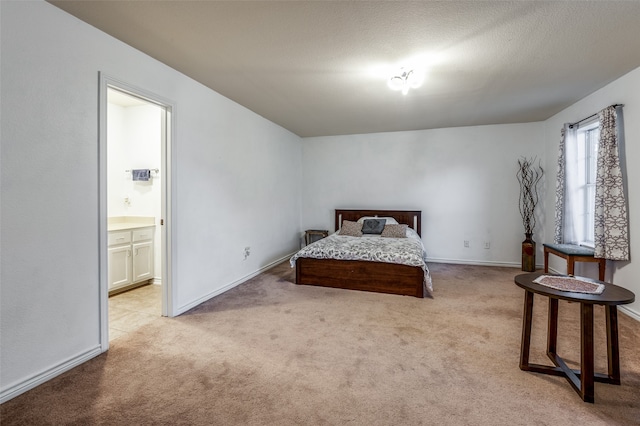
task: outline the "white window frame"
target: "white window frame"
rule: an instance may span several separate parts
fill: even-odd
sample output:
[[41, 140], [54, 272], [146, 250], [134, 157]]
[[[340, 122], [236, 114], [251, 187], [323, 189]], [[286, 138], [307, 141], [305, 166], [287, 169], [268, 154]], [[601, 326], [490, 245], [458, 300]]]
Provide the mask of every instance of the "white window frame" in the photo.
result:
[[577, 216], [573, 219], [580, 225], [582, 237], [579, 242], [580, 245], [594, 248], [594, 228], [595, 206], [595, 187], [597, 168], [597, 158], [599, 135], [599, 121], [597, 117], [587, 122], [581, 123], [576, 133], [577, 143], [578, 184], [577, 189], [578, 193], [575, 198], [577, 204], [574, 210]]

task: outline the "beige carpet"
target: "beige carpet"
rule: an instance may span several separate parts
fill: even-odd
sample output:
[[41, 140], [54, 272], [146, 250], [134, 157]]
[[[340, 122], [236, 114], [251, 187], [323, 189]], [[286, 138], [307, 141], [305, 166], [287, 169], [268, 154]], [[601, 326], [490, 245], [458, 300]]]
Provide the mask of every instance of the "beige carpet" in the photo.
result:
[[[595, 404], [584, 403], [564, 379], [518, 370], [523, 292], [512, 281], [518, 269], [431, 264], [436, 297], [427, 299], [293, 285], [293, 271], [284, 263], [175, 319], [159, 318], [128, 335], [115, 340], [108, 352], [0, 406], [2, 425], [31, 424], [282, 425], [415, 425], [424, 424], [453, 425], [591, 425], [640, 424], [640, 323], [623, 314], [619, 317], [622, 386], [595, 383]], [[578, 305], [560, 302], [559, 353], [574, 364], [579, 358]], [[531, 362], [548, 363], [544, 354], [547, 300], [536, 297]], [[603, 309], [596, 307], [596, 370], [607, 371]]]

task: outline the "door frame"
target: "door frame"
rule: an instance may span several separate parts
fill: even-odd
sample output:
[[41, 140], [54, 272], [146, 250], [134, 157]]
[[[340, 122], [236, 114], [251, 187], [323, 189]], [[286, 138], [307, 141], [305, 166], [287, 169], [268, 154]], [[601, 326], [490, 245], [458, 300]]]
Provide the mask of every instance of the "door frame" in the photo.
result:
[[98, 216], [99, 226], [99, 286], [100, 340], [102, 352], [108, 351], [109, 345], [108, 290], [108, 248], [107, 171], [107, 119], [108, 89], [114, 89], [159, 106], [166, 112], [162, 114], [161, 173], [162, 196], [161, 205], [161, 218], [164, 222], [161, 228], [162, 269], [161, 273], [162, 293], [162, 316], [175, 317], [176, 270], [172, 263], [176, 252], [174, 244], [176, 240], [173, 226], [176, 210], [174, 192], [176, 183], [175, 178], [176, 103], [153, 93], [99, 72], [99, 142], [98, 146], [99, 172], [99, 212]]

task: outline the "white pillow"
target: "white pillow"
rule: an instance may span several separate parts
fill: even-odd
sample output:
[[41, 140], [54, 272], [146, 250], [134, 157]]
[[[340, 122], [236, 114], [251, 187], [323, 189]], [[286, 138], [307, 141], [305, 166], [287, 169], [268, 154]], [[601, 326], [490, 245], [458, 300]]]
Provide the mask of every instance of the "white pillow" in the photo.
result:
[[357, 220], [358, 223], [362, 223], [367, 219], [383, 219], [385, 220], [385, 224], [399, 224], [394, 217], [362, 217]]

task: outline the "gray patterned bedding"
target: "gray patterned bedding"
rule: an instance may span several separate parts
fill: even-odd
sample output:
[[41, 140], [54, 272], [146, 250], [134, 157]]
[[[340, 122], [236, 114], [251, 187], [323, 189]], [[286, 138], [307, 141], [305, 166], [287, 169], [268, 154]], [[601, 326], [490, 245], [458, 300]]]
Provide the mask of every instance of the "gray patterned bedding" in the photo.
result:
[[358, 260], [400, 264], [421, 267], [424, 272], [424, 284], [429, 293], [433, 292], [432, 282], [426, 262], [426, 252], [420, 236], [412, 229], [407, 228], [407, 238], [389, 238], [377, 236], [371, 236], [355, 237], [339, 235], [335, 233], [323, 239], [317, 241], [303, 248], [290, 259], [291, 268], [295, 267], [295, 263], [298, 258], [333, 259], [342, 260]]

